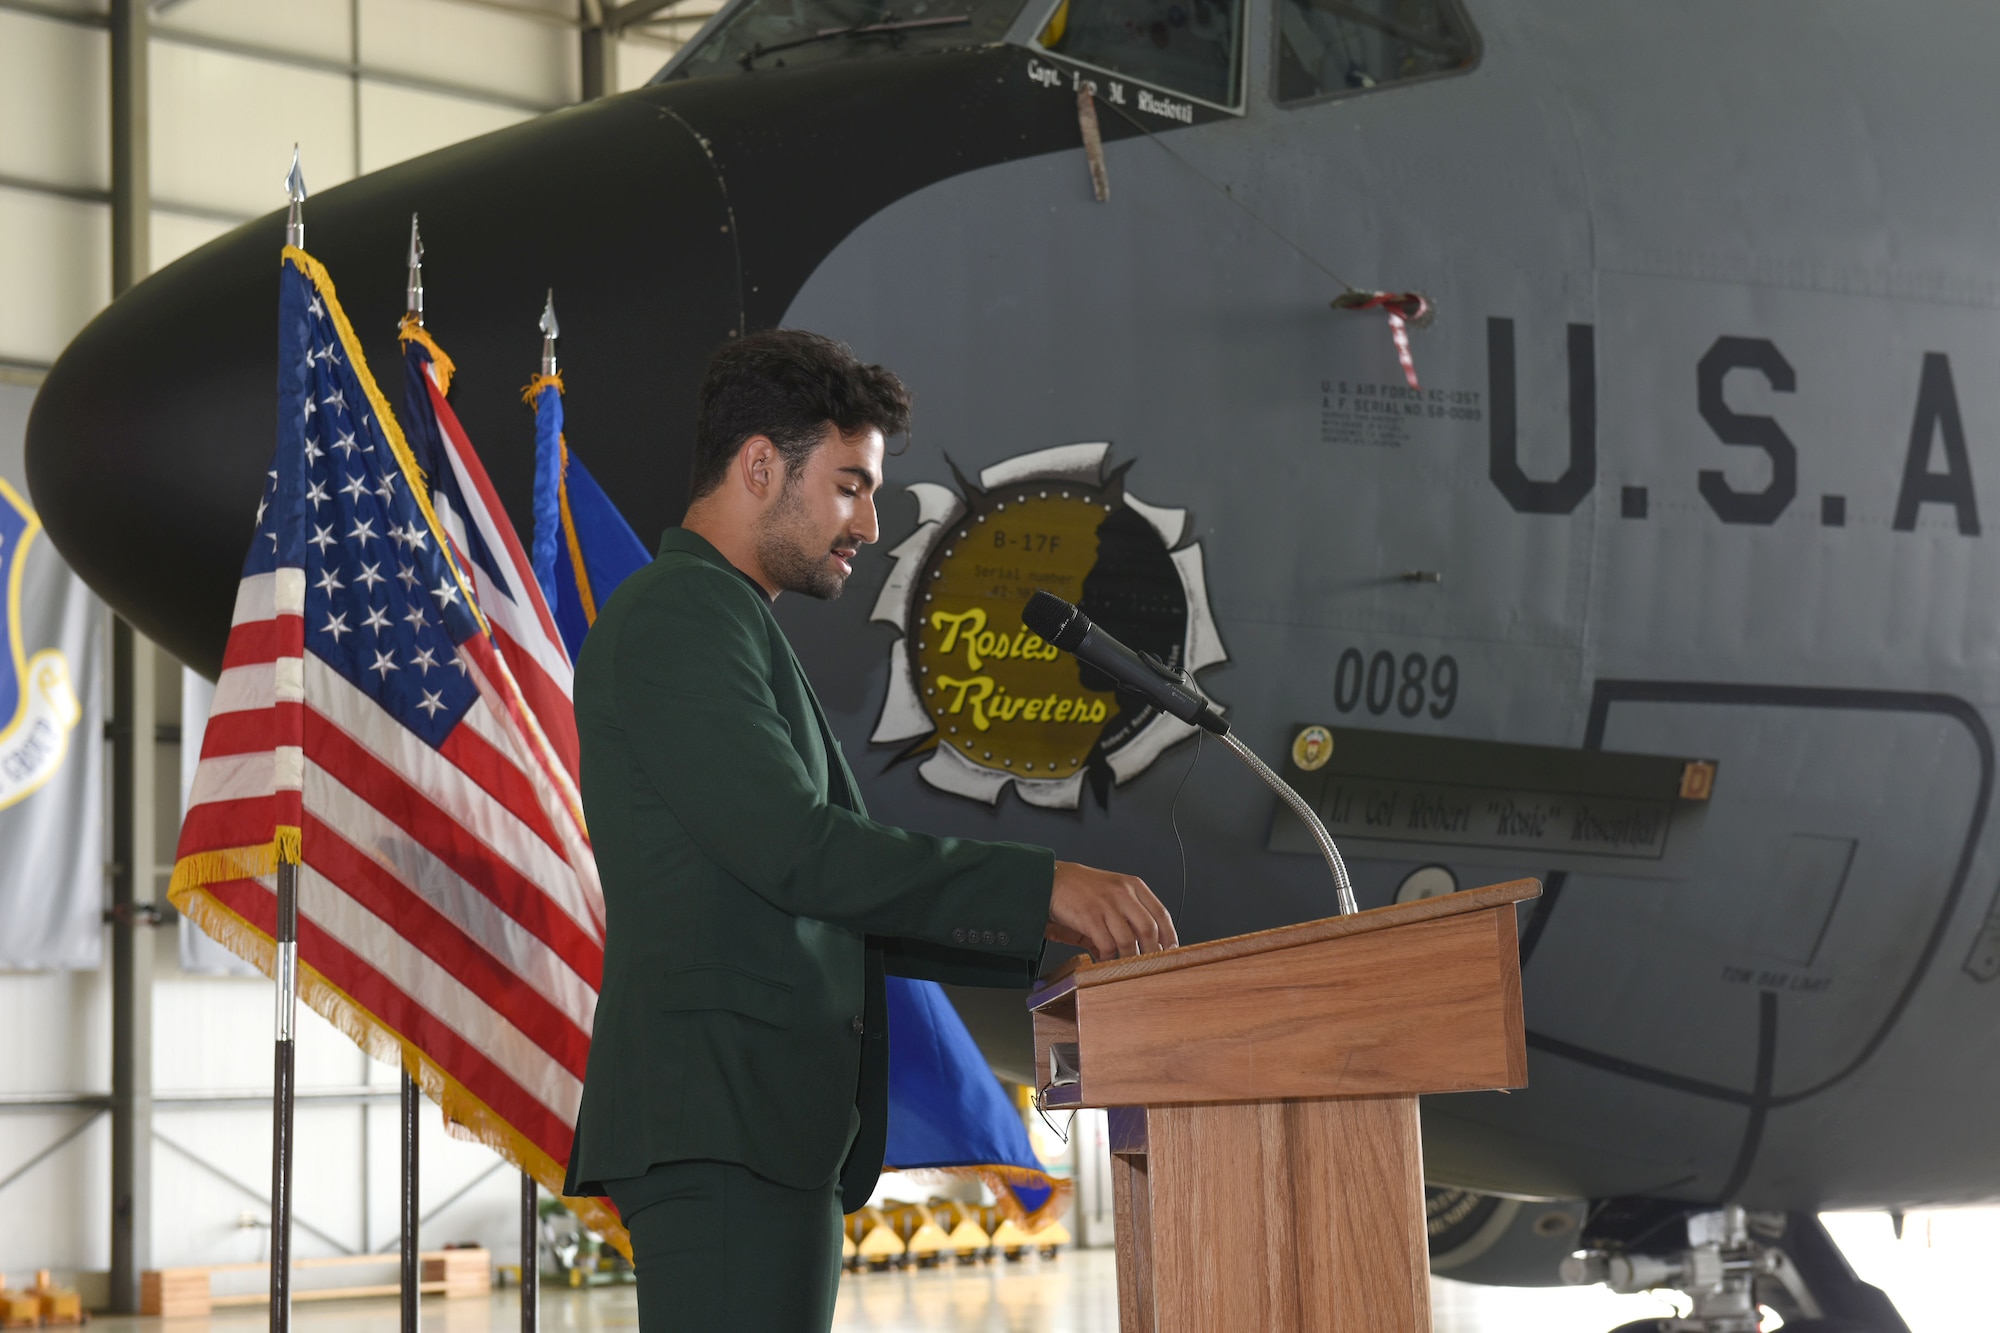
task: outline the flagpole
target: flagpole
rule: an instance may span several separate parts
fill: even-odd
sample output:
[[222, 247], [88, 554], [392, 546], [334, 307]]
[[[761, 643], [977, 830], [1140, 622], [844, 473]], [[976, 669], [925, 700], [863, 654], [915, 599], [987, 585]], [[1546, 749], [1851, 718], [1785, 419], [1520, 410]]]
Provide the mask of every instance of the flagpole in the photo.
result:
[[[521, 1179], [521, 1202], [520, 1213], [521, 1333], [539, 1333], [539, 1194], [537, 1181], [524, 1170]], [[541, 374], [551, 376], [556, 373], [555, 341], [558, 334], [551, 288], [538, 327], [543, 335]]]
[[521, 1176], [520, 1226], [521, 1230], [520, 1296], [521, 1302], [520, 1333], [539, 1333], [539, 1251], [538, 1186], [534, 1178], [524, 1171]]
[[400, 1279], [401, 1327], [404, 1333], [418, 1333], [420, 1321], [419, 1195], [418, 1185], [420, 1092], [415, 1081], [405, 1069], [401, 1074], [400, 1107], [400, 1132], [401, 1191], [400, 1195], [401, 1269]]
[[[420, 1209], [419, 1170], [419, 1121], [420, 1093], [415, 1081], [406, 1068], [402, 1069], [400, 1085], [400, 1184], [401, 1234], [400, 1277], [401, 1333], [420, 1333], [421, 1262], [419, 1249]], [[412, 214], [407, 260], [406, 317], [419, 326], [423, 325], [422, 246], [417, 213]]]
[[424, 321], [424, 296], [422, 282], [422, 260], [424, 251], [420, 235], [418, 214], [413, 212], [412, 216], [407, 263], [406, 302], [406, 316], [420, 327]]
[[277, 995], [272, 1183], [270, 1326], [274, 1333], [289, 1333], [291, 1318], [292, 1211], [294, 1150], [296, 981], [297, 957], [297, 865], [281, 862], [277, 868]]
[[[276, 868], [276, 995], [273, 1118], [271, 1250], [269, 1326], [273, 1333], [291, 1333], [292, 1206], [294, 1173], [297, 982], [297, 865], [280, 860]], [[285, 183], [288, 197], [286, 244], [302, 250], [304, 242], [303, 205], [306, 194], [296, 144], [293, 161]]]
[[541, 375], [552, 376], [558, 374], [556, 345], [559, 334], [559, 327], [553, 305], [552, 287], [547, 293], [544, 310], [538, 322], [538, 329], [543, 333], [543, 343], [541, 365]]

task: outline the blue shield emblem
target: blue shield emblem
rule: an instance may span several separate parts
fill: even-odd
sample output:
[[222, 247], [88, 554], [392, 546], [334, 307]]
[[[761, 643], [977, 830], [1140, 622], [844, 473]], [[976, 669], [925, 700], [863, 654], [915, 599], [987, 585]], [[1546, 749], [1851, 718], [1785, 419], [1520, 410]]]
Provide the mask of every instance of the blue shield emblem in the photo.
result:
[[0, 810], [18, 803], [46, 783], [63, 764], [70, 732], [82, 716], [65, 656], [53, 648], [28, 655], [23, 640], [21, 620], [26, 551], [40, 531], [40, 521], [22, 496], [0, 479], [0, 626], [4, 626], [5, 644], [0, 653]]

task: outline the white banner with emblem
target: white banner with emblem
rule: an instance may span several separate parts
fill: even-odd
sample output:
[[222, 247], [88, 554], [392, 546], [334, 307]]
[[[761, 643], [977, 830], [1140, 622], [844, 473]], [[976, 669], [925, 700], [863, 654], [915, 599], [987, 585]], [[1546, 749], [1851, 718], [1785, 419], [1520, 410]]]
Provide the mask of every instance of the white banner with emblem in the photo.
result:
[[103, 609], [48, 542], [28, 498], [22, 460], [23, 432], [33, 389], [0, 383], [0, 970], [92, 969], [102, 965], [104, 880], [103, 809]]

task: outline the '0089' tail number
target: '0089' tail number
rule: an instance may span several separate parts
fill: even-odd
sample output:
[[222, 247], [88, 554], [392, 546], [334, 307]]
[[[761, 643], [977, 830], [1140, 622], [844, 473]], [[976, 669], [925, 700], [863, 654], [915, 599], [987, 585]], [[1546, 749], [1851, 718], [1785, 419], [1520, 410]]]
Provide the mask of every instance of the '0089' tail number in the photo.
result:
[[1404, 717], [1413, 718], [1427, 711], [1432, 718], [1445, 719], [1455, 706], [1459, 685], [1459, 669], [1455, 658], [1447, 654], [1428, 659], [1423, 653], [1408, 653], [1399, 661], [1393, 653], [1382, 649], [1367, 657], [1360, 649], [1349, 647], [1339, 657], [1334, 676], [1334, 705], [1341, 714], [1351, 713], [1364, 706], [1369, 713], [1381, 717], [1393, 708]]

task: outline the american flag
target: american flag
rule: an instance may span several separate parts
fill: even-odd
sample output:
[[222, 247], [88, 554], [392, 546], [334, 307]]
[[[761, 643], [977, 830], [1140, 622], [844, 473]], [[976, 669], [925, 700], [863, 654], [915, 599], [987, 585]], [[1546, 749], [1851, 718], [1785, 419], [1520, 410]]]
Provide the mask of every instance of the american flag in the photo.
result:
[[[239, 587], [230, 637], [179, 842], [171, 900], [215, 937], [272, 971], [276, 864], [298, 863], [300, 995], [374, 1055], [399, 1060], [443, 1108], [448, 1121], [558, 1192], [569, 1153], [603, 962], [603, 908], [568, 773], [480, 612], [473, 581], [448, 544], [419, 468], [368, 370], [323, 267], [290, 247], [281, 268], [278, 442]], [[614, 1215], [596, 1201], [571, 1201], [594, 1227], [623, 1237]]]

